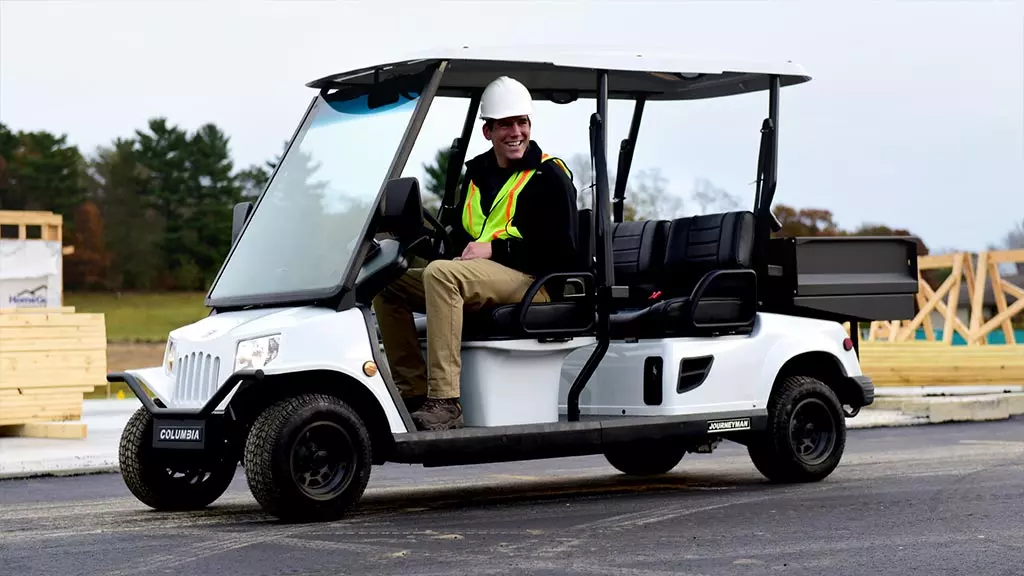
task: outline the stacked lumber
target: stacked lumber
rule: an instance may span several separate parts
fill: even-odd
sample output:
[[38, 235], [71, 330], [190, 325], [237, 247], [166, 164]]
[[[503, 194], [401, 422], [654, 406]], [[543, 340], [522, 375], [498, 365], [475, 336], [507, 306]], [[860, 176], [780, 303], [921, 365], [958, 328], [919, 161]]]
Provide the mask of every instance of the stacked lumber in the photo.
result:
[[938, 342], [919, 341], [893, 342], [866, 341], [861, 343], [860, 358], [863, 373], [871, 377], [876, 386], [945, 386], [968, 385], [1024, 385], [1024, 345], [951, 346]]
[[[0, 309], [0, 435], [31, 435], [53, 436], [42, 424], [81, 419], [84, 394], [105, 383], [106, 369], [106, 335], [104, 315], [77, 313], [70, 307], [55, 309]], [[80, 435], [84, 435], [85, 427], [79, 425]]]

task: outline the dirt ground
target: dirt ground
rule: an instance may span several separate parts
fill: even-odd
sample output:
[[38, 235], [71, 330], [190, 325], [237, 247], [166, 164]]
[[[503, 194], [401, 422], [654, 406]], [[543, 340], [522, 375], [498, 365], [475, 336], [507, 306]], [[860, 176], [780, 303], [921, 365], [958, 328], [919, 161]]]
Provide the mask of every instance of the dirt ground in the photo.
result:
[[[165, 343], [127, 343], [113, 342], [107, 344], [107, 372], [120, 372], [128, 369], [158, 366], [162, 364]], [[134, 394], [126, 385], [119, 383], [107, 383], [96, 387], [93, 391], [85, 394], [85, 399], [119, 398], [130, 397]]]
[[109, 343], [107, 347], [107, 372], [113, 372], [121, 371], [126, 369], [158, 366], [162, 363], [165, 343]]

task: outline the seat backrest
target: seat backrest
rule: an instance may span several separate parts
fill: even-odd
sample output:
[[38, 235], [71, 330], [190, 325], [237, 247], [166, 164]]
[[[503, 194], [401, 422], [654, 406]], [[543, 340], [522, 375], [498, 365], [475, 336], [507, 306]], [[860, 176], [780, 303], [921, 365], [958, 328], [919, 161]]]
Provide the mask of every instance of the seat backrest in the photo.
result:
[[688, 295], [704, 275], [711, 271], [721, 269], [748, 269], [751, 265], [755, 227], [754, 215], [749, 210], [694, 216], [672, 220], [668, 226], [662, 276], [659, 280], [659, 286], [670, 296]]
[[669, 225], [668, 220], [651, 220], [645, 221], [614, 223], [612, 227], [612, 243], [615, 284], [629, 287], [630, 291], [629, 304], [645, 302], [650, 295], [657, 290], [656, 284], [661, 276], [661, 271], [665, 258], [666, 237]]

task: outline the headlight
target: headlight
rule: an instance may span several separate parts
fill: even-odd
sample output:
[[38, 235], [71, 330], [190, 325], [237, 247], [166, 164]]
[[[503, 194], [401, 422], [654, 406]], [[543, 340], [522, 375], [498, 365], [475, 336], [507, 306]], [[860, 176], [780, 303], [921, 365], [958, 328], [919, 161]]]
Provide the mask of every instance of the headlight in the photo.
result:
[[163, 361], [163, 365], [166, 375], [172, 375], [174, 367], [174, 363], [176, 358], [176, 346], [174, 340], [169, 340], [165, 351], [165, 355]]
[[242, 341], [237, 345], [234, 367], [235, 372], [242, 369], [259, 369], [264, 367], [274, 360], [278, 355], [280, 344], [281, 336], [279, 334]]

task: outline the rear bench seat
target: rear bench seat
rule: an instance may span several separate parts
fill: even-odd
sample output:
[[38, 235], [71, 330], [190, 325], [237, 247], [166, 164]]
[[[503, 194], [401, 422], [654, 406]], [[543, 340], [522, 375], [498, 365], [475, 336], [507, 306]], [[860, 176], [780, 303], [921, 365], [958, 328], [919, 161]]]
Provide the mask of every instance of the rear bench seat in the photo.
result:
[[751, 332], [756, 311], [756, 274], [750, 269], [754, 235], [754, 217], [751, 212], [741, 211], [665, 220], [619, 223], [613, 229], [613, 245], [616, 285], [629, 287], [628, 299], [617, 301], [617, 309], [611, 319], [611, 338], [616, 339], [679, 337]]
[[[754, 234], [754, 216], [748, 210], [664, 220], [615, 223], [611, 231], [616, 285], [629, 287], [628, 298], [616, 301], [616, 309], [610, 318], [612, 339], [653, 338], [749, 333], [752, 329], [756, 307], [756, 274], [750, 269]], [[564, 298], [553, 302], [530, 305], [526, 317], [529, 334], [520, 329], [520, 304], [504, 305], [464, 314], [463, 341], [552, 337], [593, 333], [596, 319], [593, 300]], [[593, 263], [590, 230], [592, 214], [589, 209], [580, 212], [580, 236], [584, 262]], [[426, 317], [418, 317], [415, 323], [421, 339], [426, 337]]]

